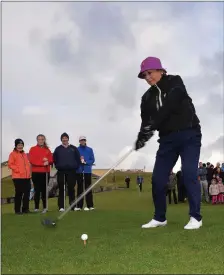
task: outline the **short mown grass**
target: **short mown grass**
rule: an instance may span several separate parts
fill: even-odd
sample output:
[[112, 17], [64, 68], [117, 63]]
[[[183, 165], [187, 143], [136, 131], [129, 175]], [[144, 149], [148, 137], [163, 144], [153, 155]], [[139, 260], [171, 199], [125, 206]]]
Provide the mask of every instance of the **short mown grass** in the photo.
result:
[[[56, 228], [46, 228], [41, 225], [42, 214], [30, 214], [16, 217], [13, 213], [13, 205], [3, 205], [2, 210], [2, 274], [9, 274], [224, 274], [224, 244], [223, 240], [224, 234], [224, 205], [202, 205], [203, 227], [197, 231], [186, 231], [182, 228], [188, 220], [188, 209], [187, 204], [181, 204], [168, 206], [168, 227], [144, 230], [140, 226], [151, 218], [154, 210], [149, 190], [151, 185], [145, 183], [143, 193], [139, 194], [136, 185], [132, 183], [131, 189], [120, 190], [95, 194], [94, 198], [96, 210], [92, 212], [70, 212], [58, 224]], [[50, 211], [46, 216], [58, 216], [56, 199], [50, 199]], [[86, 248], [80, 238], [82, 233], [87, 233], [89, 238]]]

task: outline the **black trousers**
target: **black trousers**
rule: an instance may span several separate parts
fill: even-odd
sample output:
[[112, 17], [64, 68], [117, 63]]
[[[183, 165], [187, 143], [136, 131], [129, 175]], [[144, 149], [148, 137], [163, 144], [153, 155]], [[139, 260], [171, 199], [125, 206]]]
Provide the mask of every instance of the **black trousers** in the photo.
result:
[[130, 181], [126, 181], [126, 185], [128, 189], [130, 186]]
[[45, 177], [48, 177], [48, 181], [47, 184], [49, 183], [50, 175], [50, 173], [34, 172], [32, 174], [32, 179], [34, 187], [34, 193], [35, 191], [34, 197], [35, 209], [39, 209], [40, 199], [40, 194], [42, 201], [44, 210], [46, 207], [46, 182], [47, 178]]
[[[29, 199], [31, 187], [31, 184], [30, 179], [13, 179], [14, 184], [15, 188], [15, 196], [14, 207], [15, 213], [19, 213], [21, 212], [25, 213], [29, 211]], [[21, 208], [22, 205], [22, 210]]]
[[173, 194], [173, 199], [175, 204], [177, 204], [177, 199], [176, 190], [175, 189], [171, 190], [169, 189], [167, 192], [169, 203], [170, 205], [172, 202], [172, 192]]
[[[69, 199], [69, 203], [70, 205], [74, 202], [75, 198], [75, 187], [77, 175], [75, 170], [70, 170], [68, 171], [58, 171], [57, 174], [57, 178], [59, 190], [58, 205], [59, 209], [64, 208], [65, 208], [66, 186], [67, 188]], [[64, 192], [64, 187], [65, 189], [65, 195]], [[74, 210], [74, 207], [71, 209]]]
[[[84, 180], [83, 177], [83, 173], [79, 173], [78, 175], [77, 173], [77, 181], [78, 185], [77, 192], [78, 197], [84, 192], [84, 188], [86, 190], [92, 183], [92, 174], [90, 173], [84, 173]], [[86, 206], [89, 208], [95, 207], [93, 205], [93, 194], [91, 189], [86, 195], [85, 198], [86, 202]], [[77, 207], [82, 209], [83, 207], [84, 201], [84, 197], [83, 199], [79, 201]]]
[[183, 183], [179, 184], [181, 183], [177, 183], [178, 195], [178, 201], [180, 202], [184, 202], [187, 196], [187, 192], [185, 187]]
[[141, 193], [142, 191], [142, 183], [138, 183], [140, 191]]

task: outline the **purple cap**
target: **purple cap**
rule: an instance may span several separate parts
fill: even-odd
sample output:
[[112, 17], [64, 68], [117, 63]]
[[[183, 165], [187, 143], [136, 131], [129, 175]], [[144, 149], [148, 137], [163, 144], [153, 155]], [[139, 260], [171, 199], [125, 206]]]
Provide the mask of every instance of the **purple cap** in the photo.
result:
[[143, 79], [144, 77], [142, 75], [143, 72], [149, 70], [162, 70], [166, 73], [167, 72], [162, 66], [160, 59], [155, 57], [147, 57], [146, 59], [142, 61], [141, 65], [141, 69], [139, 74], [138, 75], [139, 78]]

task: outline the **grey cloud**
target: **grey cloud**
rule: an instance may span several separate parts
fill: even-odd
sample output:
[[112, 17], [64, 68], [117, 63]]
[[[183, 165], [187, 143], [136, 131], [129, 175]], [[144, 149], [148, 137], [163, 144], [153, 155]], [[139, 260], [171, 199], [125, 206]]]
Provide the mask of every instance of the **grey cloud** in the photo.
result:
[[135, 70], [134, 72], [129, 68], [124, 71], [120, 73], [120, 74], [112, 84], [110, 88], [110, 93], [112, 97], [115, 101], [115, 104], [126, 108], [131, 109], [136, 106], [135, 101], [136, 103], [137, 80], [137, 76], [136, 78]]
[[67, 11], [68, 15], [73, 22], [80, 28], [82, 34], [79, 43], [79, 48], [77, 52], [71, 55], [69, 41], [68, 34], [64, 33], [59, 37], [53, 37], [47, 41], [47, 55], [50, 56], [49, 60], [52, 65], [65, 63], [65, 61], [69, 63], [68, 65], [69, 69], [72, 66], [74, 72], [78, 75], [89, 74], [100, 69], [102, 73], [110, 70], [116, 62], [111, 56], [111, 51], [114, 46], [119, 47], [119, 45], [131, 49], [133, 49], [135, 41], [128, 24], [122, 14], [119, 6], [114, 3], [74, 3], [69, 3]]
[[51, 63], [55, 65], [62, 64], [70, 63], [71, 60], [73, 60], [73, 55], [71, 51], [71, 48], [72, 46], [69, 40], [67, 35], [63, 34], [58, 35], [49, 39], [47, 44], [48, 46], [48, 56], [50, 60]]
[[221, 151], [224, 155], [224, 135], [223, 135], [218, 138], [218, 139], [208, 146], [207, 145], [207, 149], [208, 149], [220, 152]]
[[213, 56], [209, 58], [205, 57], [201, 57], [199, 62], [200, 66], [200, 70], [199, 74], [193, 77], [189, 77], [187, 80], [189, 83], [189, 85], [197, 85], [198, 90], [202, 92], [204, 95], [204, 91], [208, 89], [208, 88], [212, 88], [213, 89], [222, 83], [223, 83], [224, 66], [223, 62], [224, 58], [224, 51], [218, 51], [220, 52], [216, 52]]
[[86, 41], [91, 47], [91, 44], [101, 44], [97, 46], [104, 46], [103, 44], [125, 43], [127, 45], [133, 44], [134, 40], [129, 28], [122, 15], [120, 7], [115, 3], [100, 2], [98, 3], [83, 3], [78, 5], [75, 3], [69, 4], [69, 9], [71, 17], [75, 22], [82, 29], [83, 35], [86, 39], [85, 43]]
[[203, 57], [200, 62], [202, 67], [203, 67], [206, 72], [211, 72], [211, 71], [216, 73], [220, 76], [223, 76], [224, 64], [224, 52], [222, 51], [218, 52], [216, 52], [212, 58]]
[[224, 101], [223, 95], [217, 94], [209, 94], [207, 98], [207, 99], [206, 103], [202, 106], [199, 108], [202, 109], [209, 115], [214, 115], [212, 116], [219, 115], [223, 115], [224, 110], [224, 106], [223, 99]]
[[211, 157], [213, 152], [217, 152], [222, 154], [223, 158], [222, 162], [223, 160], [224, 162], [224, 135], [221, 135], [220, 137], [213, 142], [203, 148], [202, 148], [201, 152], [201, 156], [203, 159], [203, 161], [205, 161]]
[[43, 38], [42, 33], [43, 32], [39, 29], [37, 28], [33, 28], [29, 31], [28, 35], [28, 39], [31, 45], [35, 47], [36, 46], [40, 44]]
[[223, 67], [224, 51], [216, 52], [211, 58], [206, 58], [202, 57], [200, 60], [200, 70], [199, 74], [193, 77], [188, 77], [185, 82], [187, 87], [187, 89], [195, 100], [206, 98], [206, 103], [196, 108], [204, 116], [209, 116], [219, 114], [223, 112], [223, 98], [221, 94], [224, 91], [220, 91], [220, 87], [224, 86], [223, 79], [224, 71]]

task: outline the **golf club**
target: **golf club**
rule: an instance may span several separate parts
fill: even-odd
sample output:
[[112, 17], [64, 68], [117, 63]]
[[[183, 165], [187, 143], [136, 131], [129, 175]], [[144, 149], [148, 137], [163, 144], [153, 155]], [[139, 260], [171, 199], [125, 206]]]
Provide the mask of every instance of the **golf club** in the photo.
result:
[[66, 179], [64, 174], [64, 210], [67, 210], [65, 209], [66, 207]]
[[[83, 163], [82, 168], [82, 175], [83, 179], [82, 183], [83, 187], [83, 192], [85, 189], [85, 175], [84, 170], [85, 168]], [[84, 204], [84, 201], [83, 202]]]
[[116, 163], [104, 174], [94, 183], [81, 194], [66, 210], [66, 211], [60, 214], [55, 221], [50, 219], [44, 219], [42, 220], [42, 224], [45, 226], [51, 226], [55, 227], [56, 225], [56, 221], [60, 221], [76, 204], [91, 190], [104, 178], [110, 173], [110, 171], [117, 167], [120, 163], [124, 161], [134, 150], [134, 148], [132, 148]]
[[46, 172], [46, 211], [48, 211], [48, 172]]

